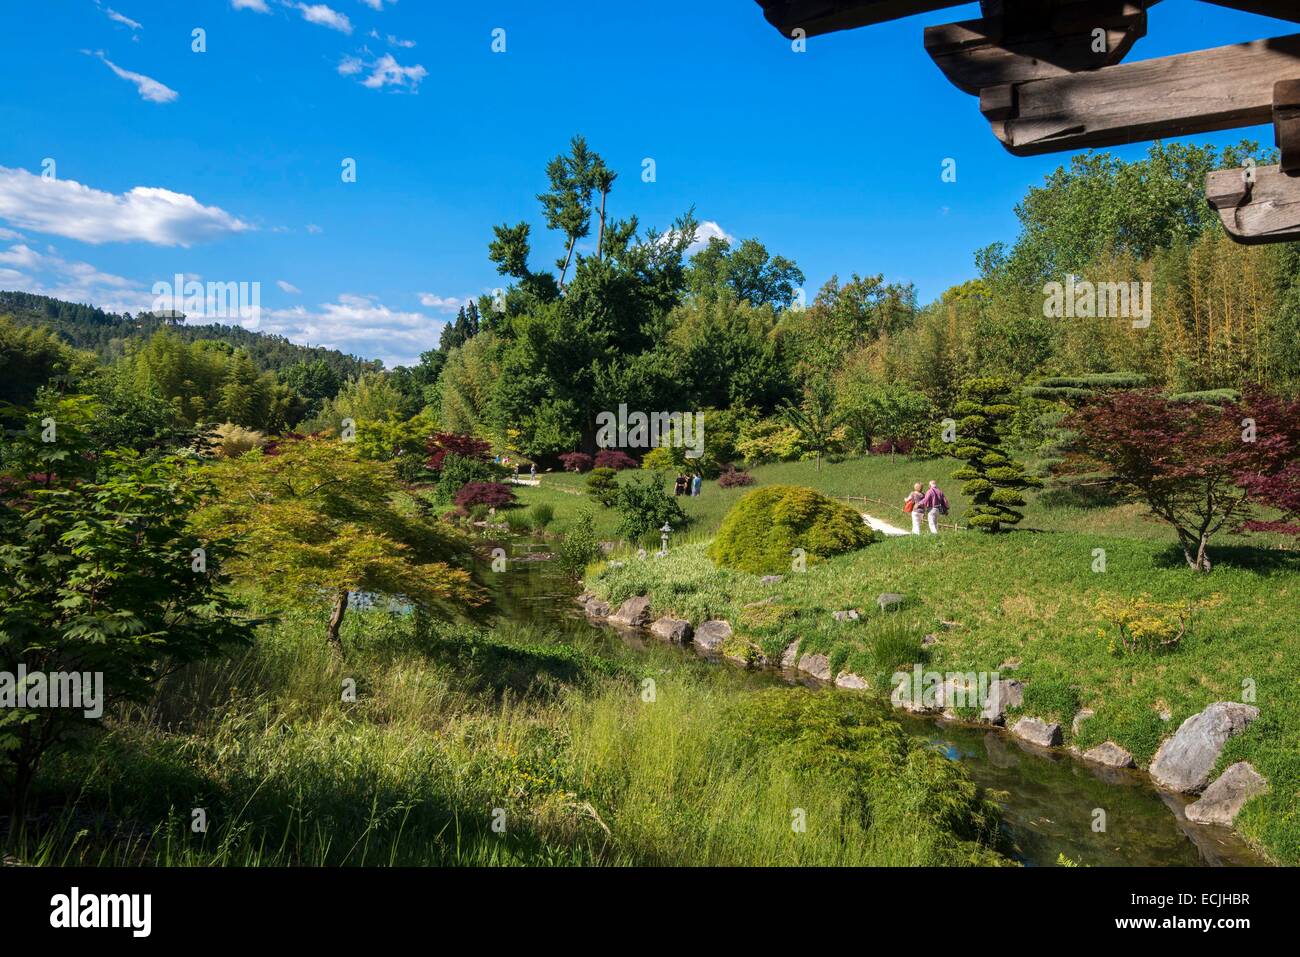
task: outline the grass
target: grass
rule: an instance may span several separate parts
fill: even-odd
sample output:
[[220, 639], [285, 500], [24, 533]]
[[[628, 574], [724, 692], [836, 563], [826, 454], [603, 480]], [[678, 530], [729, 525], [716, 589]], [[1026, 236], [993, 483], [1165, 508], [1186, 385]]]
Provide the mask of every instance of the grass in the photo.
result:
[[[960, 768], [911, 738], [874, 701], [785, 689], [751, 692], [715, 668], [678, 656], [637, 653], [592, 637], [576, 641], [518, 627], [417, 629], [411, 618], [370, 611], [345, 622], [346, 660], [325, 649], [320, 615], [286, 617], [244, 654], [187, 668], [164, 684], [152, 705], [115, 718], [104, 734], [46, 764], [36, 784], [37, 824], [12, 853], [27, 863], [79, 865], [738, 865], [997, 864], [997, 815]], [[196, 807], [206, 815], [206, 832], [192, 829]], [[355, 701], [342, 691], [355, 682]]]
[[[721, 489], [714, 480], [705, 481], [700, 496], [678, 498], [690, 524], [680, 531], [698, 541], [711, 537], [729, 510], [745, 493], [757, 487], [776, 484], [809, 486], [832, 496], [855, 496], [892, 504], [886, 506], [858, 503], [864, 510], [899, 527], [910, 529], [910, 518], [902, 512], [902, 501], [915, 482], [938, 481], [953, 505], [949, 522], [958, 522], [969, 502], [960, 492], [961, 484], [948, 477], [961, 463], [953, 459], [914, 459], [904, 456], [882, 455], [836, 462], [824, 461], [820, 472], [813, 461], [767, 464], [750, 470], [758, 482], [750, 487]], [[1086, 485], [1072, 489], [1050, 489], [1031, 497], [1021, 528], [1172, 542], [1171, 529], [1147, 515], [1144, 505], [1118, 502], [1106, 496], [1100, 486]], [[557, 531], [573, 523], [584, 508], [594, 510], [598, 535], [605, 540], [617, 539], [618, 514], [614, 509], [601, 507], [585, 493], [585, 475], [561, 472], [540, 474], [541, 486], [515, 488], [518, 500], [527, 507], [542, 502], [552, 507]], [[1276, 534], [1226, 535], [1215, 541], [1271, 547], [1287, 545], [1287, 538]], [[636, 469], [617, 473], [623, 483], [639, 473]]]
[[[834, 666], [861, 674], [883, 691], [894, 668], [917, 661], [936, 671], [998, 671], [1025, 681], [1025, 713], [1062, 722], [1066, 743], [1071, 743], [1070, 719], [1081, 706], [1095, 710], [1073, 742], [1084, 749], [1108, 739], [1129, 749], [1140, 763], [1149, 761], [1161, 740], [1187, 718], [1215, 700], [1239, 700], [1252, 688], [1262, 717], [1226, 747], [1219, 767], [1247, 759], [1272, 782], [1269, 794], [1250, 802], [1237, 826], [1250, 841], [1280, 863], [1300, 865], [1300, 706], [1293, 689], [1300, 685], [1300, 639], [1293, 624], [1300, 601], [1300, 553], [1270, 548], [1267, 537], [1222, 536], [1212, 550], [1218, 566], [1208, 577], [1189, 572], [1166, 527], [1137, 520], [1133, 506], [1063, 504], [1049, 500], [1030, 505], [1024, 529], [996, 537], [970, 532], [891, 538], [789, 575], [777, 585], [762, 585], [758, 576], [714, 568], [703, 540], [674, 548], [666, 558], [595, 567], [586, 584], [614, 603], [634, 594], [648, 594], [656, 614], [669, 613], [692, 620], [725, 617], [772, 660], [796, 638], [802, 651], [827, 652]], [[1093, 607], [1100, 596], [1138, 597], [1146, 593], [1157, 601], [1204, 600], [1213, 605], [1198, 612], [1190, 634], [1173, 652], [1114, 655], [1099, 630], [1109, 628]], [[832, 493], [880, 497], [885, 486], [903, 487], [900, 464], [878, 460], [825, 466], [819, 487]], [[794, 481], [802, 464], [757, 470], [762, 482]], [[897, 611], [880, 612], [874, 600], [882, 592], [901, 592], [907, 599]], [[835, 622], [833, 612], [853, 608], [863, 612], [859, 621]], [[1106, 571], [1093, 572], [1095, 548], [1106, 550]], [[921, 639], [935, 633], [938, 642], [922, 651]], [[957, 516], [961, 497], [949, 490]]]

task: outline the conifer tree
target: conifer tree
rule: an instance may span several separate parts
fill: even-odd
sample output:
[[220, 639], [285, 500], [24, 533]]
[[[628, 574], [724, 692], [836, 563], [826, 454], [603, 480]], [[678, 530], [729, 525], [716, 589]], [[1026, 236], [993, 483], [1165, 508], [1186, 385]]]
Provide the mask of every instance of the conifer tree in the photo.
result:
[[992, 533], [1017, 524], [1024, 518], [1016, 509], [1025, 505], [1024, 490], [1043, 486], [1041, 480], [1026, 473], [1024, 465], [1013, 460], [1003, 447], [1002, 430], [1018, 408], [1011, 402], [1011, 385], [1003, 378], [986, 377], [968, 380], [964, 385], [961, 398], [954, 408], [957, 417], [956, 446], [952, 454], [967, 461], [965, 465], [952, 473], [952, 478], [965, 481], [962, 492], [973, 500], [965, 516], [967, 525]]

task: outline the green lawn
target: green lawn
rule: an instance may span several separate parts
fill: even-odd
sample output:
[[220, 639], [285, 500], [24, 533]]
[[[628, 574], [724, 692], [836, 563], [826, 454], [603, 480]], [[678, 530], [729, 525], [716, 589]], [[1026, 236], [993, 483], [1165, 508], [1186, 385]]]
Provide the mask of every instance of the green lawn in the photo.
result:
[[[829, 652], [833, 666], [868, 676], [884, 694], [893, 669], [919, 660], [935, 671], [995, 671], [1016, 676], [1026, 684], [1025, 712], [1060, 721], [1070, 744], [1070, 718], [1082, 706], [1097, 713], [1080, 727], [1079, 748], [1114, 739], [1144, 763], [1181, 721], [1216, 700], [1242, 700], [1244, 686], [1254, 685], [1262, 717], [1226, 748], [1221, 765], [1248, 759], [1273, 783], [1270, 794], [1251, 803], [1238, 821], [1240, 831], [1280, 863], [1300, 864], [1300, 705], [1291, 691], [1300, 684], [1300, 639], [1294, 626], [1300, 601], [1300, 553], [1268, 547], [1269, 538], [1223, 536], [1211, 553], [1218, 563], [1213, 575], [1201, 576], [1187, 570], [1167, 528], [1141, 518], [1141, 508], [1047, 504], [1040, 500], [1029, 507], [1024, 529], [996, 537], [970, 531], [888, 539], [765, 587], [756, 576], [715, 569], [701, 540], [675, 549], [667, 558], [594, 569], [587, 584], [615, 602], [635, 594], [650, 594], [654, 610], [692, 619], [724, 617], [771, 658], [797, 637], [803, 649]], [[1218, 605], [1199, 612], [1190, 635], [1172, 652], [1115, 656], [1097, 630], [1107, 625], [1093, 607], [1097, 597], [1145, 594], [1159, 601], [1218, 598]], [[882, 498], [914, 471], [918, 480], [943, 472], [936, 463], [891, 462], [881, 459], [825, 466], [819, 479], [806, 463], [756, 469], [761, 482], [801, 482], [830, 492]], [[876, 595], [888, 591], [908, 596], [902, 610], [883, 615], [875, 606]], [[865, 613], [859, 622], [835, 622], [831, 613], [852, 607]], [[1095, 548], [1106, 549], [1106, 572], [1093, 572]], [[702, 525], [713, 520], [714, 506], [701, 500]], [[920, 639], [933, 632], [939, 643], [923, 652]], [[955, 515], [960, 517], [961, 497], [949, 488]], [[744, 606], [771, 596], [776, 603], [750, 608]]]
[[[810, 486], [833, 496], [850, 496], [874, 499], [887, 505], [857, 503], [863, 510], [903, 528], [910, 528], [910, 518], [902, 512], [902, 501], [915, 482], [938, 481], [953, 505], [949, 521], [958, 522], [969, 501], [960, 493], [961, 483], [947, 477], [962, 463], [953, 459], [913, 459], [903, 456], [880, 456], [823, 463], [819, 471], [813, 461], [768, 464], [752, 469], [757, 485], [785, 484]], [[1093, 485], [1071, 491], [1049, 489], [1031, 496], [1021, 528], [1108, 535], [1173, 542], [1172, 530], [1146, 515], [1143, 505], [1111, 502]], [[595, 503], [585, 492], [586, 475], [560, 472], [540, 474], [540, 487], [516, 487], [517, 498], [525, 506], [547, 501], [555, 509], [555, 527], [559, 530], [572, 523], [583, 509], [592, 509], [601, 538], [617, 539], [618, 512]], [[721, 489], [713, 480], [705, 481], [700, 497], [678, 499], [690, 521], [684, 533], [691, 542], [711, 537], [730, 508], [749, 488]], [[1221, 541], [1273, 546], [1287, 542], [1277, 535], [1228, 536]], [[636, 469], [619, 473], [620, 482], [645, 473]]]

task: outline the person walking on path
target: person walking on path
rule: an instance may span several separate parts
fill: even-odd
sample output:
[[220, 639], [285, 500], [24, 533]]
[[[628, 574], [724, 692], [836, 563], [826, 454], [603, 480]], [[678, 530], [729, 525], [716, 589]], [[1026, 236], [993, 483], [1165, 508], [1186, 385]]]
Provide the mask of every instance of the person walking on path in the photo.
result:
[[921, 504], [925, 496], [922, 490], [922, 484], [918, 482], [914, 484], [913, 490], [905, 499], [904, 511], [910, 514], [912, 523], [912, 534], [920, 536], [921, 531], [920, 524], [922, 511]]
[[702, 478], [700, 474], [696, 473], [691, 480], [691, 493], [693, 497], [698, 497], [702, 486]]
[[535, 463], [530, 463], [530, 480], [536, 480], [536, 467]]
[[932, 534], [938, 534], [937, 523], [938, 516], [948, 514], [949, 504], [945, 495], [934, 480], [930, 480], [928, 489], [918, 507], [926, 512], [929, 529]]

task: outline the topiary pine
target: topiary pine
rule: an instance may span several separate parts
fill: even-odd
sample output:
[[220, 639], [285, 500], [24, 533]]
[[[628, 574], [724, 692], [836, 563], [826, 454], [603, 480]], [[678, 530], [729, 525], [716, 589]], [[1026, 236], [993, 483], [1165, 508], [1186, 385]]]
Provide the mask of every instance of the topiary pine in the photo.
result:
[[966, 465], [953, 472], [951, 477], [966, 482], [961, 491], [973, 501], [964, 518], [969, 526], [996, 533], [1023, 520], [1023, 514], [1015, 509], [1025, 505], [1024, 489], [1043, 487], [1040, 479], [1026, 473], [1024, 466], [1011, 458], [1003, 448], [1001, 436], [1002, 425], [1018, 411], [1011, 401], [1011, 385], [1003, 378], [985, 377], [969, 380], [964, 384], [961, 397], [954, 409], [957, 419], [955, 456], [966, 460]]

